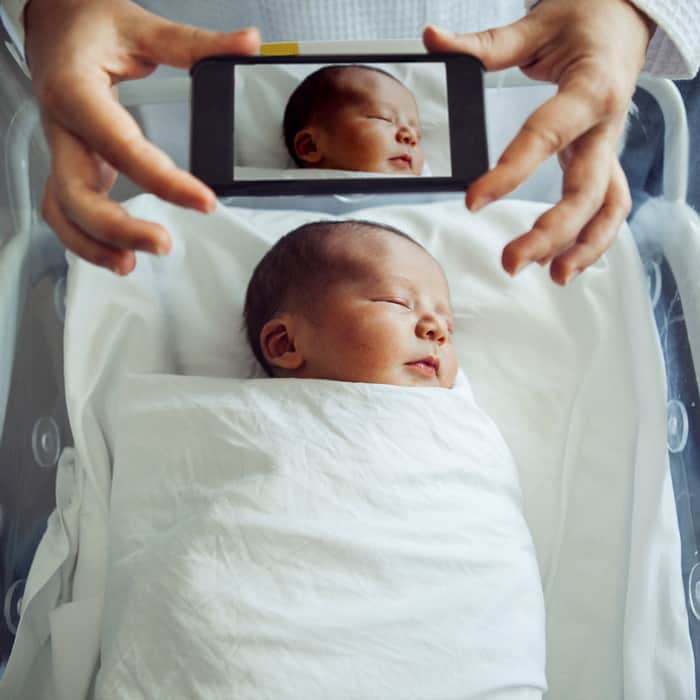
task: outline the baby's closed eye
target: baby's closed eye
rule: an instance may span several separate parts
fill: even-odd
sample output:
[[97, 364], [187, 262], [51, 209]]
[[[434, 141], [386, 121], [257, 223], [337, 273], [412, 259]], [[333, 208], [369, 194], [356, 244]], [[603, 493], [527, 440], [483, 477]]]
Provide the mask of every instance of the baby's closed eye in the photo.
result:
[[412, 309], [413, 307], [410, 301], [406, 299], [397, 297], [387, 297], [385, 298], [380, 298], [374, 299], [372, 301], [389, 303], [397, 305], [404, 307], [408, 309]]

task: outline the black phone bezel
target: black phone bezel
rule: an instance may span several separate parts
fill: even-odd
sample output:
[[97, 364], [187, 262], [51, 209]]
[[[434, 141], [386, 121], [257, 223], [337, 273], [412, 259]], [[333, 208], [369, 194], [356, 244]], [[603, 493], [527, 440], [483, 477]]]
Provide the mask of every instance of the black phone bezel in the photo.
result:
[[[220, 196], [247, 196], [439, 192], [462, 191], [489, 168], [486, 136], [483, 79], [483, 66], [475, 57], [463, 54], [379, 54], [251, 56], [217, 56], [203, 59], [191, 67], [191, 104], [190, 171], [207, 184]], [[313, 63], [323, 64], [412, 63], [416, 62], [443, 62], [446, 72], [452, 176], [448, 177], [398, 177], [279, 180], [233, 180], [234, 144], [234, 65]]]

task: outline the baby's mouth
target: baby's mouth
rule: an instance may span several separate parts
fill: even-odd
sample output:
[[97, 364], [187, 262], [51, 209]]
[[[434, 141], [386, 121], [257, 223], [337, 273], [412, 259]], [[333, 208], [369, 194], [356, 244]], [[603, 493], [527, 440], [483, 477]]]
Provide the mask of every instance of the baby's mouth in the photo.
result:
[[424, 376], [433, 377], [438, 375], [440, 363], [439, 359], [434, 356], [429, 356], [412, 362], [406, 363], [407, 365]]
[[405, 169], [410, 170], [412, 167], [412, 156], [409, 154], [402, 154], [402, 155], [395, 157], [389, 159], [392, 164], [401, 169]]

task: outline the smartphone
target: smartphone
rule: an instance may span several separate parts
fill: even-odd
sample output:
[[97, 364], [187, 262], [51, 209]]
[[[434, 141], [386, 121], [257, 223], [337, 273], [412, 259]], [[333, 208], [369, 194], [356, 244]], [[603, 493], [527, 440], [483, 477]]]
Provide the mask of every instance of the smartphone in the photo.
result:
[[232, 56], [207, 58], [192, 66], [190, 170], [221, 196], [350, 194], [461, 191], [489, 168], [484, 111], [483, 66], [475, 57], [459, 54], [373, 54], [363, 55]]

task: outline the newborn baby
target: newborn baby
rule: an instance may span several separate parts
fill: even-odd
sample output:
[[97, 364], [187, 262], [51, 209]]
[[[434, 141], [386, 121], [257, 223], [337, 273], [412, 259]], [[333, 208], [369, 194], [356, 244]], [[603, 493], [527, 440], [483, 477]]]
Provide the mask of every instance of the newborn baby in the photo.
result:
[[254, 354], [270, 376], [326, 379], [411, 386], [452, 388], [457, 374], [457, 361], [451, 337], [453, 321], [447, 280], [438, 262], [420, 245], [401, 231], [385, 225], [362, 221], [322, 222], [303, 225], [284, 236], [263, 258], [255, 269], [247, 290], [244, 313], [247, 335]]
[[417, 104], [414, 96], [402, 82], [383, 70], [368, 66], [348, 65], [324, 67], [307, 76], [293, 92], [286, 106], [283, 124], [285, 143], [292, 158], [299, 167], [351, 170], [398, 175], [421, 175], [424, 162]]

